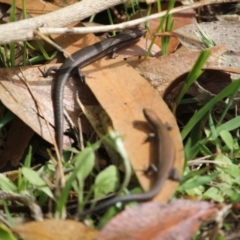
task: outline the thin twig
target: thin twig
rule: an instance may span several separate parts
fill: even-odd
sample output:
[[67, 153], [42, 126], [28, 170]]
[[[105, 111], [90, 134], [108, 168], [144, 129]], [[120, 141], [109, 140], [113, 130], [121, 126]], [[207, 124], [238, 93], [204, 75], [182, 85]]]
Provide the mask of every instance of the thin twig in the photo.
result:
[[[167, 14], [167, 10], [159, 13], [153, 14], [146, 17], [140, 18], [126, 22], [105, 26], [82, 27], [74, 28], [52, 28], [40, 27], [39, 30], [42, 34], [84, 34], [89, 33], [106, 32], [116, 30], [122, 30], [126, 28], [132, 27], [151, 20], [156, 19], [163, 17]], [[219, 3], [233, 2], [237, 2], [237, 0], [211, 0], [209, 1], [203, 1], [190, 4], [191, 5], [176, 7], [169, 11], [168, 14], [172, 14], [180, 12], [186, 10], [194, 8], [198, 8], [207, 5]]]
[[20, 202], [25, 205], [28, 206], [31, 211], [32, 215], [33, 218], [38, 221], [42, 221], [43, 219], [43, 215], [40, 207], [35, 203], [35, 199], [31, 196], [27, 194], [23, 195], [24, 194], [18, 194], [11, 192], [7, 192], [0, 190], [0, 199], [8, 201], [13, 201]]

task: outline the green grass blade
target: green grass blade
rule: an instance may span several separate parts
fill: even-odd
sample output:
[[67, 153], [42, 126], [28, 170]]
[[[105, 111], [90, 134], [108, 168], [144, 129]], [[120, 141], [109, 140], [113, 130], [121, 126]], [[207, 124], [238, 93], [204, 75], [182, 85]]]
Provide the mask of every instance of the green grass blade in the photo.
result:
[[181, 133], [183, 141], [189, 133], [196, 124], [197, 123], [212, 109], [215, 104], [233, 93], [237, 89], [239, 89], [240, 85], [240, 79], [236, 80], [230, 84], [224, 89], [216, 96], [211, 100], [195, 114], [194, 115], [185, 126]]
[[192, 69], [189, 73], [185, 81], [181, 90], [176, 99], [176, 105], [179, 105], [180, 102], [183, 97], [191, 85], [199, 78], [203, 71], [202, 72], [202, 68], [207, 60], [211, 53], [210, 51], [206, 50], [205, 50], [201, 52], [197, 60]]

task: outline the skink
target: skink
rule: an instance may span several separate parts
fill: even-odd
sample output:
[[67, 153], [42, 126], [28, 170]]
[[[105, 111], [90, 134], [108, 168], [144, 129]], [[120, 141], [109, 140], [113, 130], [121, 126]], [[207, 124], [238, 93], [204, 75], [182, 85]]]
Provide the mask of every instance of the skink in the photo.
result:
[[[57, 72], [57, 78], [54, 89], [53, 94], [53, 105], [54, 109], [55, 129], [56, 127], [55, 134], [56, 140], [58, 148], [60, 154], [62, 154], [63, 146], [64, 117], [63, 114], [63, 101], [64, 87], [69, 77], [72, 73], [77, 67], [83, 67], [121, 48], [138, 40], [146, 31], [138, 27], [132, 29], [126, 30], [114, 37], [107, 39], [101, 41], [95, 44], [82, 49], [76, 52], [66, 59]], [[48, 76], [49, 72], [48, 70], [44, 76]]]
[[94, 208], [89, 210], [85, 210], [84, 212], [80, 213], [80, 216], [84, 216], [84, 215], [99, 211], [111, 206], [119, 202], [136, 201], [141, 202], [150, 200], [158, 194], [161, 190], [164, 185], [165, 181], [170, 177], [173, 167], [175, 159], [175, 148], [169, 132], [170, 128], [164, 124], [162, 122], [157, 115], [152, 109], [144, 108], [143, 113], [150, 127], [154, 131], [155, 137], [156, 142], [157, 140], [157, 148], [155, 154], [155, 163], [158, 169], [156, 180], [152, 188], [148, 192], [140, 194], [135, 194], [123, 196], [115, 197], [102, 203], [98, 205]]

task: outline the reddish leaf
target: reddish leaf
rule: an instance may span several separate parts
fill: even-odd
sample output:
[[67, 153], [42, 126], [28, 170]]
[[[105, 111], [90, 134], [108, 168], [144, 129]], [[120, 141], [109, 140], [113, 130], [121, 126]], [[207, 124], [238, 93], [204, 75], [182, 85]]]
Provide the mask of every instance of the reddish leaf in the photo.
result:
[[107, 224], [98, 236], [97, 240], [133, 240], [131, 239], [140, 240], [155, 240], [159, 239], [163, 240], [176, 239], [181, 240], [190, 239], [197, 230], [202, 222], [207, 218], [217, 212], [217, 208], [213, 204], [201, 201], [177, 200], [165, 205], [155, 202], [142, 204], [136, 207], [128, 209], [118, 215]]

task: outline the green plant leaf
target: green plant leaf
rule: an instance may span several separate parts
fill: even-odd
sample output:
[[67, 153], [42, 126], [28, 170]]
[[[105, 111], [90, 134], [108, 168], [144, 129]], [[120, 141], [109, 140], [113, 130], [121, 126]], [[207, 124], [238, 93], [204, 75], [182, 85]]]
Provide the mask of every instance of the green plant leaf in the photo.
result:
[[81, 167], [77, 173], [78, 180], [80, 181], [84, 181], [88, 175], [92, 172], [95, 162], [95, 158], [94, 149], [91, 148], [91, 147], [87, 147], [89, 148], [86, 148], [81, 152], [75, 155], [72, 161], [74, 162], [75, 167], [78, 167], [76, 166], [81, 165]]
[[51, 198], [54, 199], [54, 196], [51, 190], [46, 184], [42, 178], [41, 178], [37, 172], [29, 168], [23, 167], [21, 170], [23, 175], [28, 181], [30, 183], [38, 189], [45, 193], [46, 194]]
[[7, 112], [3, 117], [0, 122], [0, 128], [4, 127], [6, 124], [15, 118], [15, 116], [12, 112], [8, 110]]
[[[73, 184], [76, 179], [78, 175], [78, 172], [82, 170], [80, 169], [85, 167], [84, 166], [87, 162], [90, 156], [90, 159], [92, 155], [95, 150], [98, 149], [101, 143], [101, 141], [99, 141], [84, 149], [84, 151], [79, 154], [83, 154], [83, 157], [78, 156], [83, 160], [78, 160], [78, 164], [76, 164], [74, 170], [70, 175], [66, 181], [65, 185], [61, 192], [59, 199], [57, 199], [57, 204], [56, 213], [61, 217], [67, 200], [69, 195], [69, 192], [73, 186]], [[83, 177], [87, 175], [85, 174], [80, 178], [85, 178]], [[80, 195], [80, 193], [77, 194]]]
[[224, 130], [222, 130], [219, 134], [224, 142], [228, 147], [231, 151], [232, 153], [233, 149], [234, 143], [232, 136], [228, 131]]
[[79, 211], [81, 211], [83, 206], [84, 206], [84, 201], [83, 197], [84, 195], [84, 181], [92, 171], [95, 163], [95, 158], [94, 149], [90, 147], [86, 148], [81, 152], [76, 155], [75, 155], [73, 159], [75, 167], [78, 168], [78, 166], [81, 166], [77, 172], [76, 174], [78, 181], [73, 181], [72, 184], [73, 189], [76, 191], [78, 197], [78, 201]]
[[[223, 170], [219, 175], [219, 179], [223, 180], [222, 181], [230, 186], [232, 186], [235, 182], [234, 178], [228, 173], [225, 171], [229, 168], [224, 168], [224, 172]], [[219, 182], [217, 186], [221, 184]]]
[[203, 195], [204, 199], [209, 199], [213, 200], [217, 202], [223, 202], [224, 200], [224, 199], [221, 192], [220, 192], [218, 188], [214, 187], [210, 187]]
[[32, 145], [31, 147], [30, 145], [29, 150], [26, 157], [25, 156], [24, 165], [25, 167], [30, 168], [31, 164], [32, 156]]
[[24, 167], [20, 170], [22, 170], [22, 173], [27, 180], [33, 185], [39, 187], [47, 186], [46, 185], [46, 184], [36, 171], [33, 170], [29, 168]]
[[113, 165], [108, 167], [107, 168], [98, 174], [95, 180], [94, 189], [94, 194], [95, 198], [99, 198], [104, 196], [111, 192], [114, 192], [119, 186], [119, 178], [118, 169], [114, 166]]
[[191, 85], [199, 78], [203, 71], [202, 70], [203, 65], [204, 65], [211, 53], [209, 50], [203, 50], [200, 54], [197, 60], [191, 70], [188, 74], [186, 79], [183, 84], [183, 85], [176, 99], [176, 105], [180, 105], [179, 104], [182, 98]]
[[0, 174], [0, 189], [4, 191], [6, 191], [17, 192], [17, 188], [15, 184], [8, 178], [2, 174]]
[[218, 134], [222, 131], [224, 130], [229, 131], [231, 131], [239, 128], [240, 126], [240, 116], [239, 116], [237, 117], [236, 117], [232, 119], [229, 120], [216, 128], [216, 130], [218, 133]]
[[197, 123], [207, 114], [207, 112], [211, 110], [216, 103], [220, 101], [224, 98], [230, 95], [240, 87], [240, 79], [234, 81], [230, 84], [224, 89], [216, 96], [212, 99], [203, 107], [190, 119], [181, 132], [182, 137], [183, 141], [195, 125]]
[[180, 186], [178, 190], [180, 191], [184, 191], [190, 189], [195, 188], [199, 186], [204, 185], [210, 182], [216, 178], [219, 174], [220, 173], [213, 173], [213, 174], [205, 176], [198, 176], [194, 177], [191, 179], [187, 181]]
[[226, 172], [230, 174], [236, 181], [238, 183], [239, 183], [240, 177], [240, 169], [238, 165], [232, 164], [227, 168], [226, 167]]
[[197, 197], [195, 196], [199, 196], [201, 197], [205, 189], [205, 187], [203, 186], [199, 186], [197, 187], [185, 190], [184, 192], [188, 193], [187, 194], [187, 195]]
[[11, 230], [4, 225], [0, 223], [0, 239], [7, 240], [17, 240], [12, 233]]

